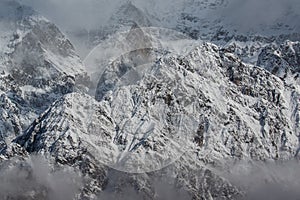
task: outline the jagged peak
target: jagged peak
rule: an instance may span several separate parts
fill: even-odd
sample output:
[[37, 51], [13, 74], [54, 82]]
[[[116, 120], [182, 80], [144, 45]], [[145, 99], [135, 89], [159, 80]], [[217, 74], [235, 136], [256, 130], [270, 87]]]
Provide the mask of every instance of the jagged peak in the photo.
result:
[[145, 13], [139, 8], [132, 3], [132, 1], [127, 1], [118, 8], [115, 14], [111, 17], [110, 21], [112, 22], [116, 22], [120, 24], [125, 25], [131, 26], [135, 24], [137, 24], [140, 26], [151, 26], [151, 23], [146, 13]]

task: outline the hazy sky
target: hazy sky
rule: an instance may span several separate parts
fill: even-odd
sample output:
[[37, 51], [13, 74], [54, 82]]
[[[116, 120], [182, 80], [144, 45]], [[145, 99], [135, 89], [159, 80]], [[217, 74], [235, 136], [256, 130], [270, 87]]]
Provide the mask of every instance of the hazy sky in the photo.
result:
[[[48, 0], [18, 0], [23, 3], [29, 5], [57, 24], [62, 29], [67, 29], [80, 28], [91, 29], [103, 24], [116, 11], [117, 7], [129, 0]], [[227, 0], [230, 4], [226, 8], [218, 11], [216, 15], [220, 14], [238, 25], [250, 27], [259, 25], [272, 24], [279, 22], [287, 23], [299, 27], [300, 15], [300, 0]], [[132, 0], [134, 4], [141, 8], [143, 7], [148, 9], [150, 13], [156, 12], [160, 13], [164, 12], [175, 13], [174, 10], [180, 8], [183, 2], [194, 1], [192, 0]], [[208, 0], [212, 2], [218, 2], [221, 0]], [[187, 8], [189, 4], [185, 4], [185, 10], [189, 10]], [[203, 0], [194, 0], [200, 2], [206, 2]]]
[[82, 0], [22, 0], [18, 0], [22, 3], [31, 6], [36, 10], [46, 17], [51, 20], [58, 25], [62, 29], [67, 29], [82, 28], [89, 29], [93, 27], [98, 26], [102, 24], [107, 20], [114, 10], [118, 4], [118, 0]]

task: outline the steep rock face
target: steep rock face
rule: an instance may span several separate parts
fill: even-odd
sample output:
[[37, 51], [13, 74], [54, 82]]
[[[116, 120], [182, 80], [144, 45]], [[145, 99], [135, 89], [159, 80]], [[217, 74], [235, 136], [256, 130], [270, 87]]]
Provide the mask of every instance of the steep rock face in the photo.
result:
[[0, 36], [1, 49], [0, 50], [0, 64], [1, 74], [0, 78], [1, 86], [0, 90], [1, 92], [1, 142], [5, 144], [12, 140], [13, 137], [22, 133], [32, 122], [43, 111], [56, 100], [65, 94], [72, 92], [78, 88], [84, 88], [88, 83], [89, 79], [81, 62], [69, 40], [59, 31], [57, 27], [28, 7], [20, 5], [14, 1], [5, 0], [0, 2], [1, 11], [0, 26], [1, 27]]
[[38, 107], [46, 107], [50, 104], [45, 103], [45, 98], [51, 103], [60, 96], [74, 91], [76, 80], [78, 84], [85, 82], [88, 83], [88, 78], [79, 57], [75, 53], [73, 47], [71, 44], [58, 29], [56, 26], [46, 21], [41, 21], [32, 27], [32, 30], [26, 34], [16, 46], [13, 52], [9, 54], [8, 71], [16, 81], [24, 93], [25, 99], [27, 95], [31, 98], [33, 92], [37, 98], [28, 100], [31, 105], [35, 105]]
[[80, 59], [76, 54], [74, 48], [68, 39], [61, 33], [57, 27], [27, 7], [19, 5], [19, 4], [13, 1], [5, 1], [7, 0], [1, 2], [1, 9], [3, 9], [10, 13], [4, 16], [0, 19], [0, 25], [4, 29], [1, 33], [2, 50], [1, 53], [1, 62], [4, 74], [10, 74], [18, 83], [20, 87], [25, 86], [31, 86], [37, 89], [44, 89], [48, 86], [56, 87], [70, 87], [68, 88], [62, 89], [57, 92], [63, 94], [71, 91], [75, 84], [75, 79], [79, 81], [87, 81], [86, 73]]
[[[148, 106], [152, 105], [154, 110], [156, 103], [160, 111], [165, 109], [159, 105], [162, 101], [173, 109], [181, 111], [190, 117], [195, 116], [194, 120], [199, 123], [199, 135], [196, 139], [201, 147], [205, 146], [214, 150], [217, 155], [224, 157], [232, 155], [244, 157], [255, 157], [259, 155], [252, 155], [252, 151], [256, 148], [254, 154], [260, 153], [261, 159], [287, 157], [293, 154], [297, 145], [296, 132], [292, 129], [294, 122], [287, 111], [294, 108], [295, 91], [285, 86], [282, 81], [269, 73], [256, 67], [244, 64], [231, 54], [219, 52], [218, 47], [211, 45], [204, 45], [191, 53], [185, 58], [169, 58], [156, 65], [157, 68], [151, 68], [145, 73], [153, 75], [145, 75], [138, 83], [137, 88], [131, 86], [115, 88], [111, 98], [109, 93], [107, 98], [116, 99], [116, 104], [108, 103], [116, 106], [114, 119], [125, 119], [129, 117], [122, 116], [131, 107], [137, 114], [136, 105], [148, 116]], [[133, 94], [138, 96], [133, 99], [133, 106], [124, 102], [130, 102]], [[286, 150], [279, 150], [284, 149], [287, 141], [291, 142]], [[244, 135], [243, 139], [235, 139], [234, 134], [239, 138]], [[193, 109], [192, 113], [188, 113], [186, 109]], [[125, 112], [118, 112], [124, 108]], [[206, 104], [202, 108], [200, 104]], [[215, 141], [210, 143], [206, 140]], [[124, 97], [129, 99], [124, 101]], [[222, 134], [217, 137], [217, 133]], [[288, 103], [292, 100], [293, 104]], [[121, 99], [122, 103], [117, 101]]]
[[[118, 158], [123, 150], [125, 143], [121, 138], [122, 134], [118, 135], [117, 126], [109, 113], [106, 106], [96, 102], [88, 96], [80, 94], [74, 93], [68, 95], [56, 103], [36, 120], [23, 136], [17, 137], [16, 141], [30, 153], [36, 153], [52, 156], [57, 164], [64, 165], [68, 165], [80, 170], [88, 181], [82, 190], [81, 198], [93, 199], [97, 193], [107, 190], [117, 194], [127, 193], [127, 189], [133, 188], [134, 193], [136, 192], [138, 197], [144, 199], [152, 199], [161, 198], [161, 194], [157, 188], [155, 180], [159, 180], [165, 173], [174, 173], [169, 179], [174, 179], [174, 183], [165, 182], [172, 187], [175, 183], [179, 187], [186, 187], [186, 197], [205, 198], [209, 198], [211, 195], [217, 198], [226, 197], [228, 198], [240, 195], [238, 189], [211, 171], [202, 166], [202, 164], [194, 161], [192, 156], [179, 161], [170, 167], [161, 172], [152, 172], [144, 174], [132, 174], [116, 171], [107, 167], [108, 166], [118, 169]], [[161, 153], [165, 145], [169, 145], [168, 141], [172, 135], [167, 135], [163, 140], [157, 139], [159, 142], [153, 150], [151, 146], [146, 147], [148, 153], [154, 152]], [[141, 152], [133, 152], [133, 161], [140, 163], [146, 162], [139, 153], [143, 153], [145, 146], [138, 146], [134, 149]], [[205, 180], [202, 185], [194, 185], [190, 177], [195, 176], [190, 173], [197, 173], [196, 181]], [[151, 158], [147, 164], [154, 160]], [[150, 141], [148, 145], [154, 145]], [[173, 141], [179, 144], [180, 141]]]
[[[67, 95], [55, 103], [38, 118], [34, 122], [27, 130], [24, 135], [20, 136], [15, 140], [30, 153], [39, 153], [53, 156], [56, 163], [63, 165], [68, 165], [77, 168], [91, 179], [84, 189], [82, 198], [87, 194], [95, 194], [101, 190], [106, 184], [106, 168], [97, 157], [107, 153], [105, 156], [110, 157], [110, 152], [95, 151], [103, 145], [103, 148], [109, 148], [111, 139], [109, 133], [113, 132], [114, 126], [112, 121], [99, 105], [95, 104], [93, 99], [88, 96], [75, 93]], [[91, 127], [94, 123], [99, 125], [103, 128], [97, 132]], [[97, 113], [98, 113], [97, 118], [90, 118], [92, 114], [92, 110]], [[95, 148], [93, 142], [100, 140], [103, 142], [96, 143], [100, 146]]]
[[296, 74], [296, 76], [299, 72], [300, 58], [300, 42], [295, 42], [287, 41], [279, 45], [270, 45], [264, 48], [259, 55], [257, 63], [257, 65], [262, 67], [266, 69], [272, 73], [280, 77], [284, 78], [289, 74]]
[[[221, 165], [226, 159], [251, 160], [286, 160], [294, 157], [298, 144], [297, 134], [299, 121], [298, 114], [298, 90], [285, 84], [282, 80], [263, 69], [242, 63], [239, 59], [232, 54], [221, 50], [215, 45], [205, 43], [192, 51], [186, 56], [164, 56], [151, 66], [145, 70], [141, 79], [135, 83], [120, 85], [104, 95], [99, 103], [85, 95], [75, 94], [68, 95], [56, 103], [31, 125], [25, 134], [16, 139], [18, 143], [30, 152], [38, 152], [53, 156], [59, 163], [77, 167], [85, 174], [95, 180], [86, 186], [85, 195], [90, 195], [102, 189], [111, 191], [121, 190], [126, 181], [116, 183], [110, 175], [112, 170], [107, 171], [106, 166], [122, 171], [133, 172], [145, 172], [159, 169], [171, 165], [158, 173], [153, 172], [139, 175], [124, 175], [124, 180], [128, 180], [143, 197], [151, 199], [156, 198], [156, 189], [150, 179], [170, 171], [176, 182], [188, 192], [195, 199], [225, 198], [230, 199], [238, 199], [242, 192], [217, 174], [214, 169]], [[197, 174], [193, 179], [189, 176]]]
[[[0, 118], [0, 133], [1, 137], [0, 139], [1, 143], [0, 148], [1, 151], [7, 147], [6, 141], [22, 133], [22, 129], [20, 119], [19, 120], [20, 115], [19, 110], [14, 103], [12, 103], [8, 97], [4, 94], [2, 93], [0, 99], [1, 97]], [[14, 133], [12, 136], [9, 134]]]

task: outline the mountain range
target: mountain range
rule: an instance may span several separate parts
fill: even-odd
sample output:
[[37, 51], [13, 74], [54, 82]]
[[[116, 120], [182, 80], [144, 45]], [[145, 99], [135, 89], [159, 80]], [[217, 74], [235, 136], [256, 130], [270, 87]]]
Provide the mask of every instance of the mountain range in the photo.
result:
[[[0, 175], [6, 183], [0, 184], [0, 195], [2, 199], [283, 199], [294, 199], [299, 195], [297, 174], [299, 145], [299, 98], [300, 34], [298, 25], [294, 19], [299, 15], [290, 8], [282, 9], [282, 14], [269, 19], [260, 13], [259, 17], [266, 19], [268, 25], [249, 23], [249, 27], [242, 27], [239, 21], [230, 21], [251, 2], [243, 4], [226, 0], [196, 0], [176, 1], [160, 5], [154, 0], [147, 3], [129, 1], [118, 4], [107, 21], [90, 30], [83, 29], [64, 30], [30, 6], [11, 0], [0, 0]], [[228, 10], [241, 8], [239, 12], [228, 14]]]

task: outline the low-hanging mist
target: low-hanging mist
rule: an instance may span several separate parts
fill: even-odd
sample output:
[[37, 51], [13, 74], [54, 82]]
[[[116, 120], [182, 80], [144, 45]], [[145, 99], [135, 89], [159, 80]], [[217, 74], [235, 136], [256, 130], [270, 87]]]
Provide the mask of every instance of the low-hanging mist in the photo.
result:
[[74, 171], [74, 169], [66, 167], [60, 168], [54, 170], [53, 167], [45, 157], [41, 156], [31, 156], [20, 161], [18, 158], [5, 161], [1, 162], [0, 169], [0, 177], [1, 181], [0, 186], [0, 193], [1, 199], [29, 199], [52, 200], [64, 200], [73, 199], [78, 194], [83, 182], [82, 183], [82, 179], [78, 173]]

